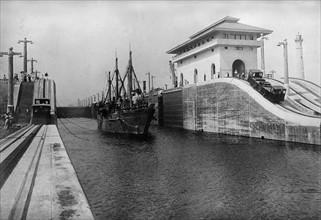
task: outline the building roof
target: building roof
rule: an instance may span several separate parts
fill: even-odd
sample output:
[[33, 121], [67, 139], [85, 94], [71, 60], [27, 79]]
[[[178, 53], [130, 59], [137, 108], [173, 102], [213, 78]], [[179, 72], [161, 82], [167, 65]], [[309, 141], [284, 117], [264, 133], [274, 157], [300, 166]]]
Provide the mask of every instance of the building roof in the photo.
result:
[[264, 36], [273, 32], [274, 31], [262, 28], [244, 24], [238, 22], [240, 19], [228, 16], [224, 18], [201, 30], [198, 32], [190, 36], [188, 40], [177, 46], [166, 52], [169, 54], [176, 53], [176, 51], [180, 49], [188, 44], [197, 40], [205, 35], [209, 34], [210, 33], [222, 31], [233, 32], [243, 32], [251, 33], [255, 34], [259, 36], [262, 32], [263, 36]]

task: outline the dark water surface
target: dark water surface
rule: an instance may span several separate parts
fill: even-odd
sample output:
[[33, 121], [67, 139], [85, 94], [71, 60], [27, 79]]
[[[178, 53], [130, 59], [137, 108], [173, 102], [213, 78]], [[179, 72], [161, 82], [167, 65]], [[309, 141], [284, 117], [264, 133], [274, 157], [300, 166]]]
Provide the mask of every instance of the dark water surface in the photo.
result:
[[287, 143], [277, 141], [265, 140], [205, 133], [198, 133], [154, 126], [150, 128], [151, 136], [147, 139], [139, 139], [126, 136], [108, 135], [101, 135], [96, 129], [96, 122], [90, 119], [80, 118], [58, 120], [58, 128], [81, 183], [97, 219], [321, 219], [321, 146]]

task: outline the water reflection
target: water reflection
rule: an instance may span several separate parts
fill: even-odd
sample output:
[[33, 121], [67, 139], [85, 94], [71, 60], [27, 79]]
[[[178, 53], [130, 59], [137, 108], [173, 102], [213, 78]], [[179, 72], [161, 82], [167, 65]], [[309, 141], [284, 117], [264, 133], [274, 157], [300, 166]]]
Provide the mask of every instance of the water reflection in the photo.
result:
[[[80, 140], [71, 135], [63, 126], [58, 127], [84, 189], [98, 219], [237, 219], [306, 219], [313, 218], [318, 219], [321, 215], [320, 178], [321, 162], [320, 147], [315, 146], [298, 144], [206, 133], [198, 133], [166, 128], [151, 127], [151, 135], [146, 139], [134, 139], [129, 136], [107, 135], [101, 135], [96, 131], [85, 131], [81, 128], [66, 122], [66, 126], [76, 134], [80, 134], [91, 141]], [[78, 123], [83, 123], [83, 126], [94, 130], [96, 123], [92, 121], [79, 122], [74, 119]]]

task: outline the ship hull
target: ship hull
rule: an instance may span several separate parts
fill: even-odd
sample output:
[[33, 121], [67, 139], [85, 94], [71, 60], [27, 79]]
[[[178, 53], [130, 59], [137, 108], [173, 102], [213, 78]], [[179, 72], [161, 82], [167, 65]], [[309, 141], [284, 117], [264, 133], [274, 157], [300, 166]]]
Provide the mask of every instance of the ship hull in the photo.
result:
[[108, 114], [104, 116], [98, 116], [98, 129], [103, 133], [111, 133], [128, 134], [143, 135], [147, 135], [150, 124], [153, 119], [154, 112], [155, 112], [154, 106], [153, 104], [146, 108], [126, 110], [121, 110], [112, 114]]

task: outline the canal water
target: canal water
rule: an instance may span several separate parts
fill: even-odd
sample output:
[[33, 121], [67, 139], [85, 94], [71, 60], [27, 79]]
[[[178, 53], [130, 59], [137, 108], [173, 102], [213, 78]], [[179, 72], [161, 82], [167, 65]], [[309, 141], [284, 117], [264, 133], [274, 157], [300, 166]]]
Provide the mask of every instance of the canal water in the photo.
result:
[[77, 118], [58, 120], [58, 128], [83, 188], [95, 214], [98, 219], [321, 219], [321, 147], [312, 145], [288, 143], [274, 141], [207, 133], [197, 133], [189, 131], [151, 126], [150, 131], [151, 135], [146, 139], [141, 139], [120, 135], [102, 135], [96, 130], [97, 124], [93, 119]]

